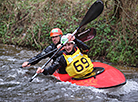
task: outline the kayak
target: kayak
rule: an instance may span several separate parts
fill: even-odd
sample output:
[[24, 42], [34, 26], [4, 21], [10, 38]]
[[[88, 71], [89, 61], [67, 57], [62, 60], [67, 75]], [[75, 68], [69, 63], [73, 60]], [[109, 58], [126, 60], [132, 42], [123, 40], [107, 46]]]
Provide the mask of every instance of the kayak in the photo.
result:
[[81, 86], [89, 86], [101, 89], [110, 88], [120, 86], [125, 84], [126, 83], [126, 79], [124, 74], [119, 70], [107, 64], [99, 62], [92, 62], [94, 66], [94, 70], [96, 73], [96, 75], [89, 78], [83, 79], [74, 79], [67, 74], [59, 74], [57, 71], [53, 74], [56, 78], [57, 79], [64, 82], [69, 82], [73, 84], [75, 84]]

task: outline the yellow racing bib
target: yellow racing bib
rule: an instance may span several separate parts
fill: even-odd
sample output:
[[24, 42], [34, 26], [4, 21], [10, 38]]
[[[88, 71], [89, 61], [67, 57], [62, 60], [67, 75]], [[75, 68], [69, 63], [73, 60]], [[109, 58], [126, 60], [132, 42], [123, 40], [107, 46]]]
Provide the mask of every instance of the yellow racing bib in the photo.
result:
[[93, 70], [93, 65], [90, 58], [85, 54], [82, 54], [78, 48], [77, 51], [72, 55], [67, 55], [63, 54], [64, 57], [67, 63], [67, 65], [66, 70], [69, 75], [70, 76], [74, 78], [81, 78], [87, 74], [92, 72]]

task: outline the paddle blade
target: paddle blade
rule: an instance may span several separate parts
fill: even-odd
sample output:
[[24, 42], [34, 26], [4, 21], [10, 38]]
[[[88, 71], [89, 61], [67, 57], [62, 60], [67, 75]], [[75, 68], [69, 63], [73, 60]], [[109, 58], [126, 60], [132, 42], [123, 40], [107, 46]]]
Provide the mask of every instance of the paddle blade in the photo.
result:
[[81, 27], [84, 25], [85, 25], [93, 20], [99, 16], [102, 12], [104, 8], [104, 5], [102, 1], [101, 0], [97, 0], [96, 3], [95, 1], [93, 5], [92, 3], [92, 5], [88, 11], [80, 24], [80, 28]]
[[86, 42], [92, 39], [96, 36], [96, 29], [92, 28], [88, 29], [85, 31], [76, 35], [76, 38], [81, 40], [82, 42]]

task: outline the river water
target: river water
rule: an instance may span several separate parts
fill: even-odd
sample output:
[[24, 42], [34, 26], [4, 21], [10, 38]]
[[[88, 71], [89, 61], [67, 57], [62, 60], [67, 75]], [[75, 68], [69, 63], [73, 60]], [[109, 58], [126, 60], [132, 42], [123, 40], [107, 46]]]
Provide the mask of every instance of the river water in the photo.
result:
[[117, 66], [110, 64], [113, 66], [121, 70], [125, 75], [127, 79], [127, 83], [124, 85], [119, 87], [107, 89], [97, 89], [92, 87], [88, 87], [78, 86], [77, 85], [66, 82], [61, 82], [57, 80], [51, 76], [44, 76], [42, 73], [37, 76], [32, 82], [28, 82], [33, 75], [34, 75], [36, 70], [38, 66], [42, 66], [47, 60], [47, 59], [42, 60], [42, 61], [34, 66], [32, 66], [25, 68], [20, 68], [21, 64], [28, 59], [39, 53], [38, 51], [29, 50], [24, 48], [14, 47], [16, 46], [0, 44], [0, 102], [52, 102], [96, 102], [126, 102], [138, 102], [138, 68], [129, 67], [123, 66]]

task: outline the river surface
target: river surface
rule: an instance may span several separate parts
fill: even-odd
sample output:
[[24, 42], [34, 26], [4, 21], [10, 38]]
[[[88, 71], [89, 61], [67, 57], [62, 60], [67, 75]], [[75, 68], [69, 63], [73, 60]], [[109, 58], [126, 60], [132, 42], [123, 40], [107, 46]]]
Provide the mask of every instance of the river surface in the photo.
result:
[[72, 84], [68, 82], [61, 82], [57, 80], [51, 76], [46, 76], [41, 73], [31, 82], [28, 82], [33, 75], [34, 75], [37, 68], [38, 67], [43, 65], [48, 59], [43, 60], [37, 64], [36, 65], [25, 68], [20, 68], [21, 64], [25, 61], [37, 54], [40, 52], [36, 51], [30, 50], [24, 48], [14, 47], [16, 46], [0, 44], [0, 102], [138, 102], [138, 68], [129, 67], [125, 66], [121, 66], [111, 65], [121, 70], [125, 75], [127, 79], [127, 83], [124, 85], [119, 87], [107, 89], [97, 89], [92, 87], [88, 87], [78, 86], [74, 84]]

